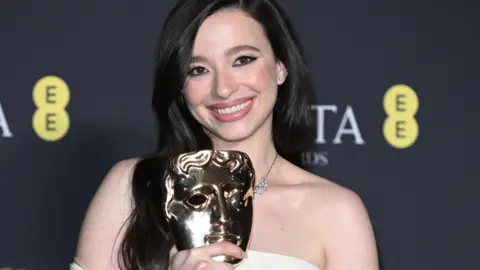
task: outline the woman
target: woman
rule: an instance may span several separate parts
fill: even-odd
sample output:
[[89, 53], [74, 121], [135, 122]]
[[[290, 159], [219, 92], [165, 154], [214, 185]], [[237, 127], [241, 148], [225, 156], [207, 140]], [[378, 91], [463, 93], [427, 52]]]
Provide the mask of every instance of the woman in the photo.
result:
[[[160, 40], [153, 98], [153, 107], [158, 118], [159, 132], [158, 150], [146, 158], [121, 161], [111, 169], [91, 203], [82, 228], [74, 268], [82, 265], [85, 270], [106, 269], [234, 269], [231, 265], [215, 261], [211, 258], [218, 255], [247, 256], [238, 269], [270, 269], [373, 270], [378, 269], [376, 245], [368, 215], [359, 197], [353, 192], [332, 182], [301, 169], [298, 156], [313, 139], [313, 134], [308, 106], [312, 93], [308, 72], [294, 32], [283, 10], [272, 0], [182, 0], [172, 10], [165, 24]], [[175, 248], [158, 198], [161, 191], [160, 178], [169, 157], [185, 152], [211, 148], [241, 150], [249, 155], [256, 171], [256, 179], [267, 178], [268, 190], [254, 199], [255, 218], [248, 255], [233, 244], [221, 243], [179, 252]]]

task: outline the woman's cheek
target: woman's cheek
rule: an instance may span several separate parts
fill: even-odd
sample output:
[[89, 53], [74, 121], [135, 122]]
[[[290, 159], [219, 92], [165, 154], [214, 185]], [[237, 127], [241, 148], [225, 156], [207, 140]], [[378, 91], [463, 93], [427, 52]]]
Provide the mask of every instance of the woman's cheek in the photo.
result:
[[276, 78], [274, 78], [274, 75], [272, 71], [266, 67], [265, 66], [261, 66], [257, 68], [252, 70], [248, 78], [248, 84], [250, 84], [253, 89], [259, 92], [263, 91], [264, 90], [272, 88], [272, 84], [276, 83]]
[[204, 81], [196, 80], [192, 80], [188, 82], [187, 87], [186, 87], [184, 92], [185, 98], [187, 102], [193, 105], [197, 105], [202, 103], [203, 102], [207, 99], [210, 92], [208, 88], [208, 83]]

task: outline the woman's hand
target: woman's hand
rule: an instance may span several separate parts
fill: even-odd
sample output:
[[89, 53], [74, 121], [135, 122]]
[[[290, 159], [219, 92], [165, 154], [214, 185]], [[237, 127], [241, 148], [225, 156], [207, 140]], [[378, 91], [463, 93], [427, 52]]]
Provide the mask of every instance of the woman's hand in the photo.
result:
[[246, 256], [245, 252], [240, 247], [229, 242], [224, 241], [206, 246], [185, 250], [178, 252], [174, 246], [170, 252], [170, 263], [169, 270], [231, 270], [235, 268], [232, 264], [215, 261], [212, 257], [223, 255], [235, 257], [240, 259]]

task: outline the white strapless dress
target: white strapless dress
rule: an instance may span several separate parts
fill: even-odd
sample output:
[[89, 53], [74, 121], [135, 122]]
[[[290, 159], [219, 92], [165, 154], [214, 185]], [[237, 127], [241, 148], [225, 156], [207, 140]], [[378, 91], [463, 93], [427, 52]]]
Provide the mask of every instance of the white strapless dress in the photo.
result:
[[[247, 253], [248, 257], [235, 269], [238, 270], [270, 270], [268, 269], [277, 270], [321, 270], [311, 263], [301, 259], [294, 257], [266, 252], [262, 252], [253, 250], [249, 250]], [[70, 266], [69, 270], [89, 270], [84, 268], [77, 262], [73, 262]]]
[[276, 270], [321, 270], [311, 263], [299, 258], [290, 256], [273, 253], [257, 251], [253, 250], [247, 250], [247, 257], [235, 270], [270, 270], [268, 269]]

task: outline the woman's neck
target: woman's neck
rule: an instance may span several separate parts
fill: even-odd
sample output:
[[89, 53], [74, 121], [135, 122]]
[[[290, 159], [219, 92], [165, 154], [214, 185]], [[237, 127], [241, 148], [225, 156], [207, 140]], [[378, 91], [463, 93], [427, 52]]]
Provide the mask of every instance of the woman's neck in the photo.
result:
[[254, 167], [256, 174], [256, 179], [258, 180], [266, 174], [274, 161], [275, 157], [277, 153], [273, 140], [271, 136], [266, 134], [271, 134], [270, 132], [262, 134], [262, 132], [256, 132], [254, 135], [245, 140], [234, 142], [230, 142], [218, 139], [219, 138], [212, 139], [213, 144], [213, 148], [217, 150], [235, 150], [245, 152], [250, 158]]

